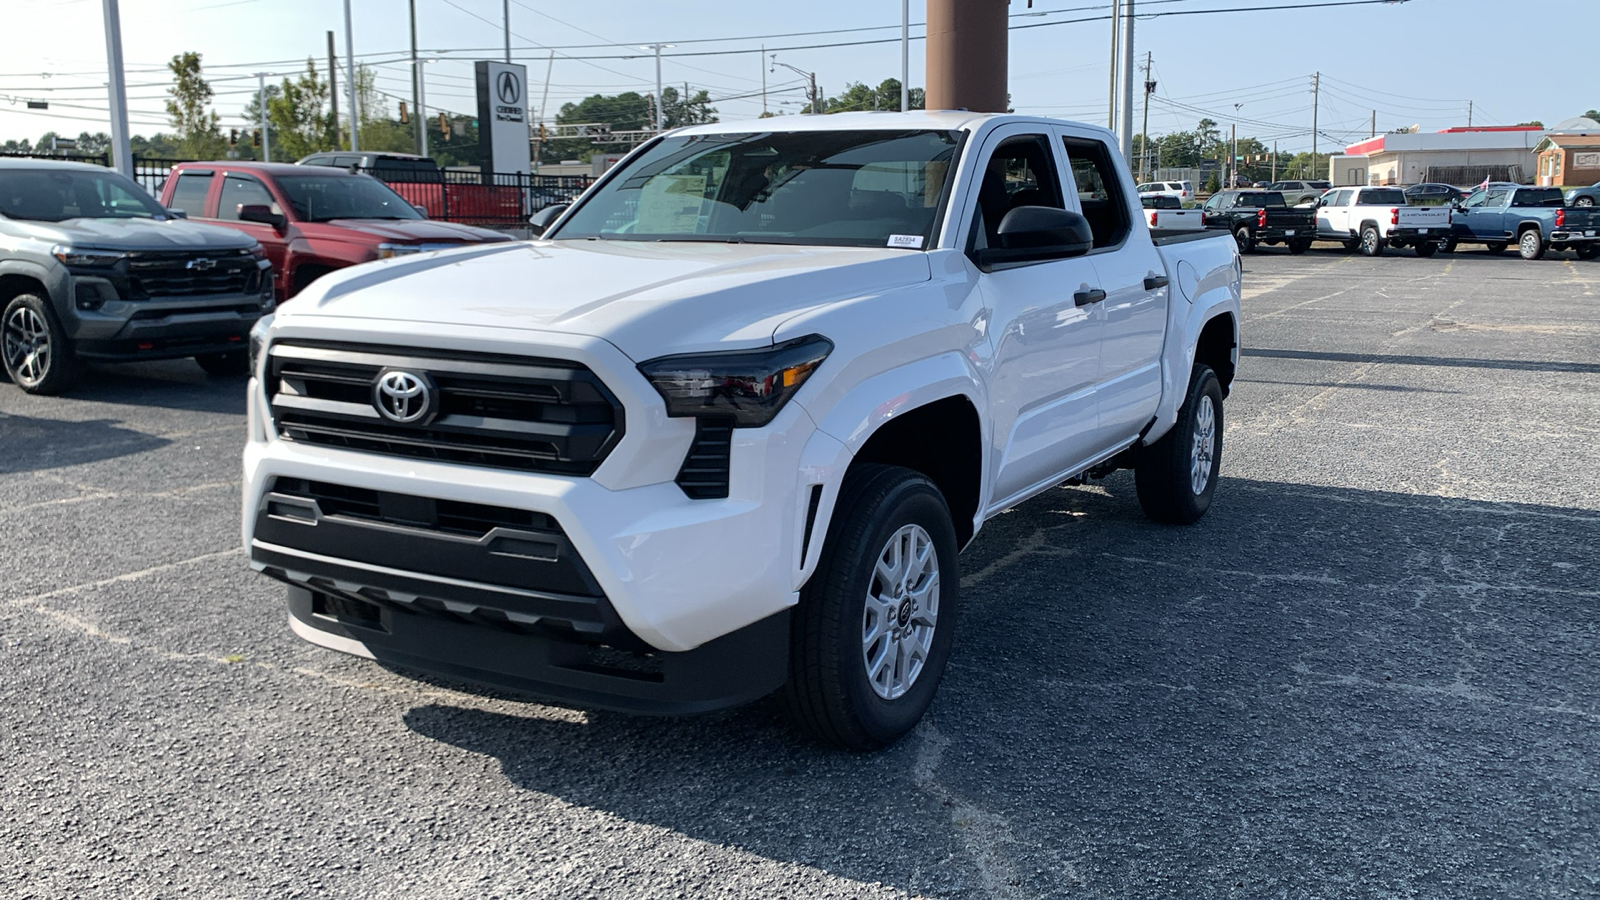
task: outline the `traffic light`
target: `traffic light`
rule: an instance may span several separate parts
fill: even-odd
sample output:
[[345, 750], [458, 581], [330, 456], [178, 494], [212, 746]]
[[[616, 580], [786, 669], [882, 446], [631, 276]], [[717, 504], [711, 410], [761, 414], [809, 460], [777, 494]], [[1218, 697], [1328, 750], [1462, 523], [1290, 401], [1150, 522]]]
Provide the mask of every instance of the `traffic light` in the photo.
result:
[[407, 105], [405, 101], [399, 101], [399, 122], [402, 124], [409, 124], [409, 114]]
[[231, 129], [229, 136], [229, 146], [234, 147], [238, 145], [239, 135], [238, 129]]
[[260, 148], [262, 145], [262, 135], [260, 129], [256, 129], [251, 132], [251, 146], [255, 148]]
[[547, 140], [547, 133], [546, 126], [542, 123], [538, 125], [538, 139], [542, 142]]
[[441, 112], [438, 117], [439, 127], [442, 135], [446, 138], [451, 137], [451, 130], [449, 121], [446, 113]]

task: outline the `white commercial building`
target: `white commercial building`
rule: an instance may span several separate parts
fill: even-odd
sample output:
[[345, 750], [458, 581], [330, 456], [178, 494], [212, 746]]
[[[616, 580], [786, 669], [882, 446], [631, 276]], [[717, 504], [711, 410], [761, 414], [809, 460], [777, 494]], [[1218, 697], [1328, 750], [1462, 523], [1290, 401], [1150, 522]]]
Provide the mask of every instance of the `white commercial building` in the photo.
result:
[[1362, 183], [1408, 185], [1432, 181], [1469, 187], [1486, 179], [1530, 183], [1536, 169], [1536, 148], [1547, 132], [1540, 126], [1498, 126], [1494, 127], [1452, 128], [1433, 133], [1389, 133], [1350, 145], [1343, 156], [1335, 156], [1330, 180], [1338, 184]]

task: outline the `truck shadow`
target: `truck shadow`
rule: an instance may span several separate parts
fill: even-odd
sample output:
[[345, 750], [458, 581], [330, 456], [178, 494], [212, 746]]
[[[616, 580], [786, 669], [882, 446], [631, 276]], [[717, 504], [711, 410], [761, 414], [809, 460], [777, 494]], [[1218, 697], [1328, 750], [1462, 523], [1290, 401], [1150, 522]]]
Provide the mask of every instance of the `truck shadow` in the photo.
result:
[[963, 557], [964, 604], [953, 663], [927, 721], [902, 743], [874, 755], [850, 755], [806, 742], [787, 727], [774, 700], [702, 718], [657, 720], [607, 714], [557, 721], [433, 703], [410, 709], [404, 721], [417, 735], [495, 758], [518, 788], [705, 841], [870, 884], [938, 895], [1057, 896], [1086, 883], [1103, 896], [1291, 895], [1439, 885], [1446, 871], [1463, 896], [1550, 876], [1575, 885], [1600, 877], [1591, 849], [1600, 776], [1586, 760], [1600, 733], [1600, 668], [1592, 664], [1600, 632], [1592, 570], [1600, 537], [1600, 512], [1225, 478], [1209, 517], [1189, 528], [1156, 527], [1143, 519], [1126, 473], [1093, 487], [1055, 490], [994, 519]]
[[209, 413], [245, 415], [246, 409], [246, 377], [208, 377], [193, 360], [181, 359], [139, 363], [95, 364], [87, 367], [78, 383], [67, 395], [69, 399]]
[[35, 418], [0, 412], [0, 473], [14, 473], [72, 466], [139, 454], [166, 446], [169, 440], [122, 427], [114, 420], [71, 421]]

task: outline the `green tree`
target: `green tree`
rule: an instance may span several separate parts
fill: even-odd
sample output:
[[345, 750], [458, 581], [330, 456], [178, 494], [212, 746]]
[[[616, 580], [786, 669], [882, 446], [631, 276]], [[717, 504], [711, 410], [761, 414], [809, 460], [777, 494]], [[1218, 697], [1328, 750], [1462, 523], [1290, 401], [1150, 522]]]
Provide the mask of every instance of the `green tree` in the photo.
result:
[[330, 117], [326, 111], [329, 84], [320, 78], [314, 60], [308, 58], [305, 72], [293, 81], [286, 79], [282, 82], [277, 97], [267, 100], [267, 114], [274, 133], [274, 154], [285, 159], [294, 160], [320, 150], [332, 149]]
[[390, 115], [387, 99], [377, 90], [374, 71], [363, 64], [356, 69], [356, 87], [359, 129], [359, 145], [363, 151], [414, 153], [416, 149], [414, 125], [400, 123]]
[[1539, 120], [1531, 120], [1529, 121], [1521, 122], [1517, 123], [1518, 127], [1532, 126], [1542, 128], [1544, 127], [1544, 123]]
[[[556, 125], [600, 124], [609, 126], [612, 131], [632, 131], [645, 130], [653, 126], [653, 112], [650, 97], [634, 92], [626, 92], [618, 95], [592, 95], [576, 103], [565, 103], [556, 114]], [[620, 141], [607, 141], [603, 138], [554, 138], [543, 142], [540, 149], [540, 159], [544, 162], [558, 162], [564, 159], [577, 159], [587, 161], [592, 153], [613, 153], [626, 152], [633, 144]]]
[[1584, 117], [1599, 121], [1600, 121], [1600, 110], [1590, 109], [1583, 114]]
[[[878, 110], [899, 111], [901, 83], [895, 78], [884, 79], [875, 89], [860, 82], [848, 83], [843, 92], [824, 101], [823, 111], [829, 113]], [[908, 92], [909, 109], [925, 109], [925, 91], [921, 88], [911, 88]]]
[[224, 144], [220, 134], [218, 113], [208, 108], [215, 93], [202, 75], [201, 53], [186, 52], [173, 56], [167, 67], [173, 73], [174, 84], [167, 90], [171, 98], [164, 104], [167, 114], [174, 128], [179, 153], [189, 158], [202, 159], [214, 157], [221, 154]]
[[[262, 158], [262, 149], [252, 146], [252, 133], [261, 129], [261, 94], [252, 94], [239, 117], [245, 126], [241, 131], [238, 145], [231, 148], [240, 158], [253, 160]], [[266, 84], [263, 91], [270, 111], [272, 102], [282, 96], [280, 85]], [[273, 148], [277, 148], [279, 141], [275, 127], [269, 118], [266, 127], [266, 137]]]
[[711, 106], [709, 92], [703, 89], [687, 96], [681, 95], [676, 88], [667, 85], [662, 92], [663, 121], [665, 128], [669, 129], [689, 125], [705, 124], [717, 121], [717, 110]]

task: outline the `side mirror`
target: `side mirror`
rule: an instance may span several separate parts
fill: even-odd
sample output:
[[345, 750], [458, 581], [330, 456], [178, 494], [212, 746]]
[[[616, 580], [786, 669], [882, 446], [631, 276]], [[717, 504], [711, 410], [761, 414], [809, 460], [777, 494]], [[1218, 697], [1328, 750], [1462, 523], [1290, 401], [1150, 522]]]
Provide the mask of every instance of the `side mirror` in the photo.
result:
[[541, 237], [558, 218], [569, 208], [569, 204], [556, 204], [542, 209], [529, 218], [530, 231], [533, 237]]
[[172, 209], [170, 208], [166, 210], [169, 216], [175, 219], [187, 219], [188, 216], [186, 211], [179, 209]]
[[270, 207], [264, 204], [241, 204], [238, 213], [239, 220], [268, 225], [276, 229], [281, 229], [287, 224], [284, 216], [272, 212]]
[[1023, 206], [1007, 212], [997, 230], [997, 246], [977, 251], [975, 262], [982, 268], [997, 264], [1034, 262], [1083, 256], [1093, 248], [1093, 234], [1087, 218], [1076, 212], [1049, 207]]
[[414, 210], [425, 218], [428, 217], [428, 211], [425, 206], [418, 204], [411, 204]]

